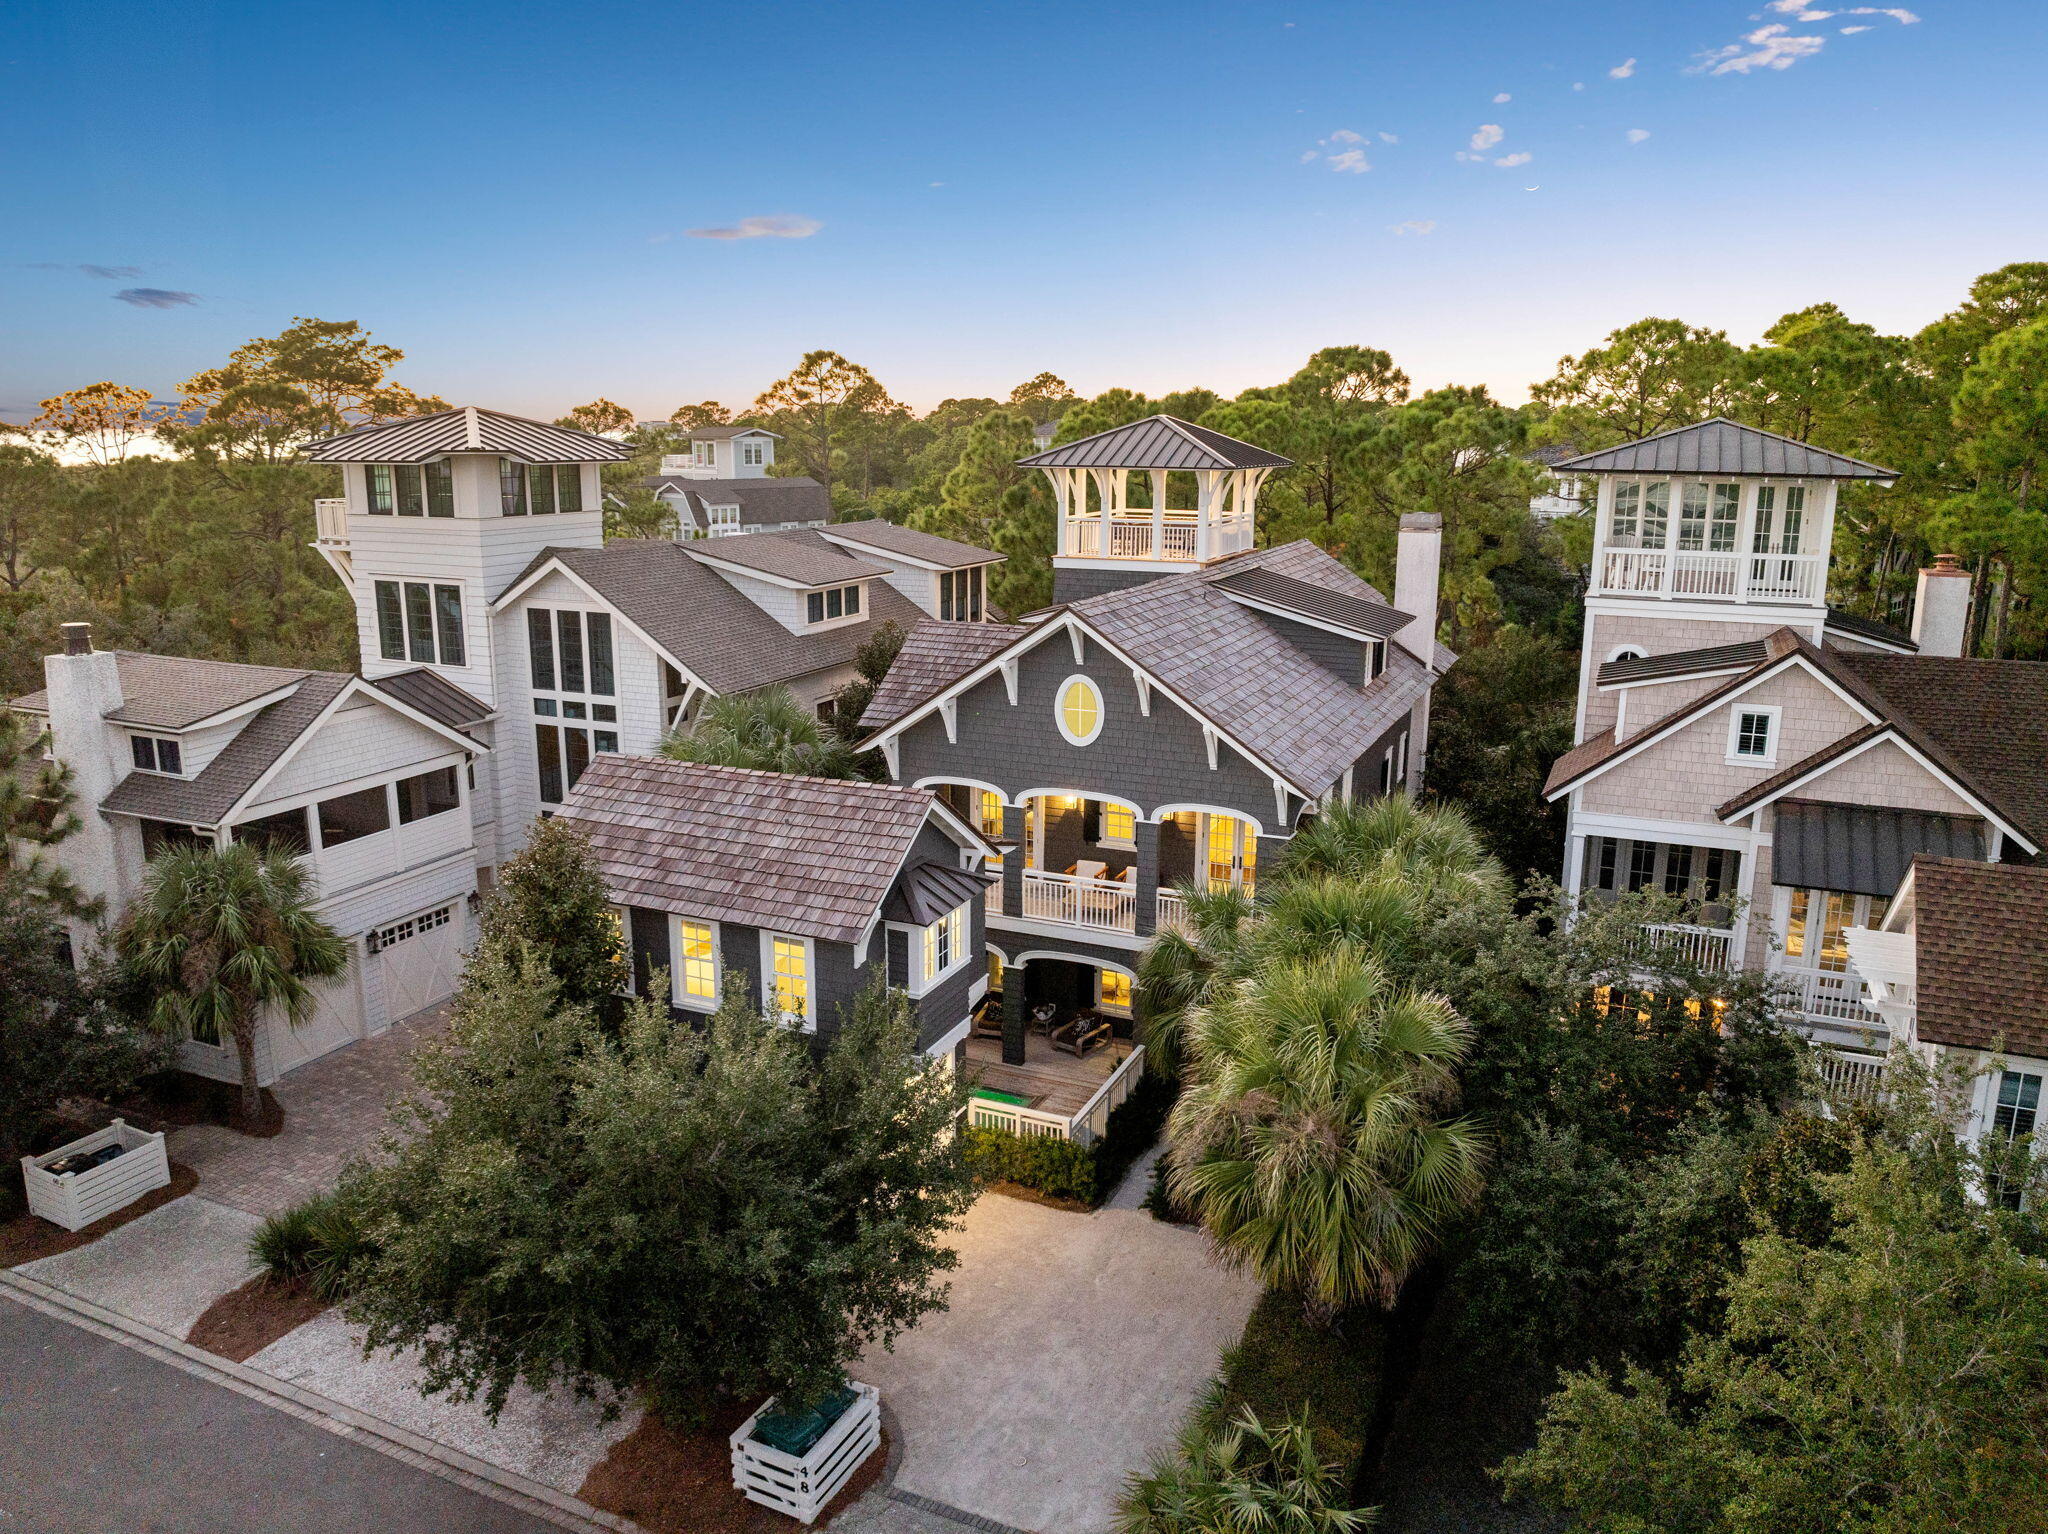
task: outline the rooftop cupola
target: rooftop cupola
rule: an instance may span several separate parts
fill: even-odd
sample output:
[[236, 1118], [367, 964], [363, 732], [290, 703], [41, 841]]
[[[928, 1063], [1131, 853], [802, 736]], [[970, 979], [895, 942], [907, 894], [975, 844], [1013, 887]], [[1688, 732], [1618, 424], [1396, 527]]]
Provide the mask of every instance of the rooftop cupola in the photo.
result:
[[1271, 472], [1291, 466], [1291, 459], [1170, 416], [1156, 415], [1026, 457], [1019, 464], [1044, 470], [1052, 484], [1058, 507], [1059, 543], [1054, 560], [1056, 601], [1071, 601], [1189, 569], [1254, 547], [1256, 494]]
[[1800, 610], [1824, 612], [1837, 489], [1844, 481], [1891, 485], [1895, 472], [1777, 434], [1718, 418], [1552, 464], [1553, 473], [1597, 482], [1595, 541], [1589, 599], [1613, 598], [1782, 609], [1787, 622]]

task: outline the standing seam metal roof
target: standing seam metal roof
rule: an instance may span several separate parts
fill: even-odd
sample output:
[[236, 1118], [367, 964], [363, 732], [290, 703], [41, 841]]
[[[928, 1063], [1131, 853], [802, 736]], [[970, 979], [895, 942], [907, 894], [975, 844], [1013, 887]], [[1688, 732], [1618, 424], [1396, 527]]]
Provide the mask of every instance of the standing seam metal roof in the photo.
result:
[[305, 461], [324, 463], [418, 463], [452, 453], [490, 453], [536, 463], [574, 463], [620, 461], [631, 457], [630, 448], [597, 435], [474, 407], [461, 407], [403, 421], [363, 426], [337, 436], [306, 444], [299, 454]]
[[1020, 466], [1186, 470], [1284, 468], [1292, 466], [1292, 459], [1168, 415], [1155, 415], [1017, 460]]
[[1597, 473], [1650, 473], [1894, 481], [1897, 472], [1813, 447], [1782, 435], [1717, 417], [1696, 425], [1677, 428], [1629, 443], [1567, 459], [1551, 465], [1552, 469]]

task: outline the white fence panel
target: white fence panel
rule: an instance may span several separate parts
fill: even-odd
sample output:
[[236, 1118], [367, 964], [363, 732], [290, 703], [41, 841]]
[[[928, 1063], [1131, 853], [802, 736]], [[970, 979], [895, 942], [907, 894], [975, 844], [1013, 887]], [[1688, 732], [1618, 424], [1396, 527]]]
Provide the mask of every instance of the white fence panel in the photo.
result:
[[748, 1499], [810, 1524], [880, 1443], [879, 1391], [873, 1386], [853, 1382], [856, 1399], [803, 1456], [790, 1455], [752, 1437], [756, 1423], [775, 1406], [771, 1398], [730, 1436], [734, 1484]]
[[[105, 1129], [73, 1141], [39, 1157], [23, 1157], [22, 1166], [30, 1212], [74, 1232], [171, 1182], [163, 1133], [146, 1134], [117, 1119]], [[125, 1147], [122, 1154], [87, 1170], [59, 1174], [48, 1169], [68, 1156], [95, 1151], [117, 1143]]]

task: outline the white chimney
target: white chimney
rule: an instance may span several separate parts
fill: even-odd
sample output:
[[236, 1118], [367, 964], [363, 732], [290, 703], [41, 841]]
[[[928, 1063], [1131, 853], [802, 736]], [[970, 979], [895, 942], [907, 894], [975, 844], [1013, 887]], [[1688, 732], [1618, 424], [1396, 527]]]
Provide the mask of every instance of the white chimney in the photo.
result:
[[1961, 657], [1964, 651], [1973, 590], [1972, 574], [1960, 567], [1956, 554], [1937, 554], [1933, 566], [1919, 570], [1911, 635], [1923, 656]]
[[1425, 663], [1433, 663], [1437, 628], [1443, 517], [1434, 513], [1403, 514], [1399, 526], [1393, 606], [1416, 620], [1398, 632], [1395, 640]]
[[121, 889], [121, 851], [113, 824], [97, 811], [100, 803], [128, 773], [130, 760], [125, 737], [105, 719], [125, 702], [115, 653], [93, 651], [87, 623], [63, 624], [65, 653], [46, 657], [45, 670], [52, 754], [72, 772], [71, 786], [81, 827], [57, 849], [62, 864], [87, 895], [107, 900], [107, 918], [115, 917]]

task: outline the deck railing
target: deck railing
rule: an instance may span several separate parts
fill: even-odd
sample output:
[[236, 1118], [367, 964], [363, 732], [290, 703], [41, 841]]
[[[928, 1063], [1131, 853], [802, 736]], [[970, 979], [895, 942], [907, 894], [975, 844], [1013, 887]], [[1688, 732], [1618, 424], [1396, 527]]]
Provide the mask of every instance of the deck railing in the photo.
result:
[[347, 523], [347, 498], [316, 498], [313, 503], [316, 521], [316, 536], [320, 542], [346, 544], [350, 541]]
[[1677, 956], [1705, 970], [1726, 969], [1734, 932], [1686, 924], [1649, 924], [1642, 929], [1649, 946]]
[[1187, 922], [1187, 904], [1184, 896], [1177, 891], [1163, 890], [1157, 891], [1155, 924], [1157, 929], [1177, 928], [1185, 930]]
[[1074, 1117], [1069, 1137], [1090, 1144], [1105, 1132], [1109, 1117], [1129, 1096], [1142, 1076], [1145, 1048], [1137, 1045], [1117, 1066], [1109, 1077]]
[[1022, 917], [1098, 930], [1135, 933], [1135, 901], [1133, 887], [1125, 883], [1026, 868], [1022, 875]]
[[[1155, 527], [1149, 512], [1141, 511], [1128, 515], [1112, 515], [1107, 524], [1107, 545], [1105, 549], [1104, 522], [1099, 516], [1068, 518], [1063, 525], [1061, 553], [1074, 557], [1193, 562], [1204, 557], [1201, 520], [1194, 513], [1170, 513]], [[1250, 549], [1253, 541], [1253, 525], [1250, 518], [1229, 517], [1209, 522], [1206, 557], [1213, 558]]]
[[1598, 563], [1596, 594], [1652, 595], [1670, 598], [1744, 599], [1812, 603], [1822, 600], [1826, 575], [1826, 559], [1820, 555], [1786, 555], [1613, 548], [1605, 548]]
[[1796, 992], [1800, 1011], [1810, 1019], [1872, 1030], [1886, 1030], [1889, 1025], [1863, 1001], [1864, 989], [1861, 977], [1853, 972], [1806, 972], [1786, 970], [1779, 971], [1780, 977], [1791, 984]]
[[1837, 1096], [1853, 1100], [1873, 1100], [1882, 1095], [1886, 1066], [1882, 1057], [1852, 1054], [1817, 1046], [1814, 1051], [1816, 1064], [1825, 1085]]
[[1003, 1130], [1023, 1137], [1071, 1139], [1071, 1121], [1059, 1115], [1019, 1105], [1013, 1105], [978, 1096], [970, 1096], [966, 1112], [968, 1126]]
[[1144, 1047], [1135, 1045], [1071, 1119], [1042, 1110], [971, 1095], [965, 1117], [968, 1126], [1003, 1130], [1026, 1137], [1071, 1139], [1087, 1144], [1105, 1133], [1109, 1116], [1126, 1101], [1142, 1076]]

